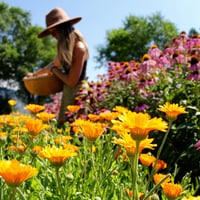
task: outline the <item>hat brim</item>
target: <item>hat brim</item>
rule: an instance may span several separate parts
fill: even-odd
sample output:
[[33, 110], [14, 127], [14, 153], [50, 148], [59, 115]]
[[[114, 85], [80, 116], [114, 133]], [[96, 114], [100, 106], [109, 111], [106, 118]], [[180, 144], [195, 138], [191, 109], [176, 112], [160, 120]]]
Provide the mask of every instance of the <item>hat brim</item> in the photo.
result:
[[49, 26], [45, 29], [39, 34], [38, 33], [38, 38], [42, 38], [50, 34], [49, 29], [53, 28], [54, 27], [63, 23], [70, 22], [72, 23], [72, 25], [77, 23], [83, 18], [81, 17], [75, 17], [77, 18], [72, 18], [58, 21], [58, 22], [53, 24]]

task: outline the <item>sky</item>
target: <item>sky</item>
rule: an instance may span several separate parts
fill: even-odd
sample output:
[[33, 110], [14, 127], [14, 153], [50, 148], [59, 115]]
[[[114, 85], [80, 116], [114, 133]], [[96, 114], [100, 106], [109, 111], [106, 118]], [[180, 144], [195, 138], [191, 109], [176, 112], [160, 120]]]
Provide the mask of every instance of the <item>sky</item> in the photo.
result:
[[200, 14], [199, 10], [200, 6], [200, 0], [195, 0], [191, 1], [185, 0], [166, 0], [164, 1], [158, 0], [97, 0], [23, 0], [1, 0], [0, 2], [5, 2], [10, 6], [19, 7], [26, 11], [30, 12], [32, 25], [36, 25], [46, 28], [45, 19], [45, 15], [51, 10], [56, 7], [60, 7], [64, 9], [70, 18], [81, 16], [82, 20], [73, 26], [83, 34], [88, 44], [90, 56], [88, 61], [87, 74], [89, 81], [93, 80], [93, 81], [97, 80], [97, 75], [106, 74], [105, 67], [100, 68], [96, 68], [97, 64], [94, 58], [97, 54], [96, 47], [100, 45], [105, 45], [106, 41], [106, 32], [109, 30], [117, 29], [123, 26], [123, 21], [130, 15], [145, 17], [160, 12], [164, 19], [173, 23], [178, 28], [179, 32], [184, 31], [188, 33], [191, 28], [195, 28], [198, 32], [200, 29]]

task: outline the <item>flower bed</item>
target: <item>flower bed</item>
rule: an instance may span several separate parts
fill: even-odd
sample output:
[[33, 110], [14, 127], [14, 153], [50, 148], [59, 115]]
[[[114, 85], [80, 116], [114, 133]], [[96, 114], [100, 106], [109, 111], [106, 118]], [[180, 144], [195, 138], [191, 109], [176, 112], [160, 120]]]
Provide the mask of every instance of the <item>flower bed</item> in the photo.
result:
[[[0, 165], [0, 194], [3, 199], [104, 199], [124, 199], [199, 199], [199, 153], [195, 148], [199, 149], [200, 126], [199, 115], [199, 65], [199, 53], [200, 37], [195, 35], [190, 39], [183, 31], [178, 38], [173, 38], [171, 45], [166, 45], [162, 52], [155, 44], [151, 47], [148, 53], [143, 56], [141, 62], [132, 61], [118, 63], [114, 62], [108, 63], [109, 70], [108, 74], [101, 76], [99, 81], [90, 83], [90, 89], [86, 92], [81, 90], [82, 97], [76, 100], [76, 105], [72, 105], [66, 108], [66, 116], [67, 120], [62, 128], [59, 128], [57, 118], [61, 95], [53, 96], [55, 104], [38, 105], [30, 104], [24, 108], [30, 111], [30, 115], [23, 115], [14, 111], [14, 107], [17, 102], [9, 101], [13, 111], [10, 115], [0, 115], [1, 130], [0, 135], [0, 154], [1, 158]], [[89, 114], [85, 116], [79, 115], [78, 110], [83, 107], [88, 108]], [[31, 174], [26, 174], [28, 168]]]

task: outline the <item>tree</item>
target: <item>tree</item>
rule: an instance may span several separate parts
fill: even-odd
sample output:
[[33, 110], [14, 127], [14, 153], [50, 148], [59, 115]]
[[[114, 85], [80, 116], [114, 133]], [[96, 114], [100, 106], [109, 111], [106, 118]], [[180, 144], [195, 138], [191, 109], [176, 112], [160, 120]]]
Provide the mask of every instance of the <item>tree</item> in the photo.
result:
[[188, 35], [191, 39], [194, 34], [199, 35], [198, 31], [194, 28], [191, 28], [189, 31]]
[[165, 44], [169, 43], [174, 36], [178, 36], [178, 31], [174, 24], [168, 21], [163, 18], [160, 13], [158, 13], [151, 16], [145, 17], [147, 18], [134, 16], [131, 15], [127, 17], [123, 23], [123, 28], [115, 29], [107, 31], [106, 42], [105, 46], [102, 45], [97, 48], [98, 55], [96, 56], [96, 60], [102, 64], [105, 62], [112, 61], [120, 62], [121, 61], [127, 61], [134, 60], [139, 61], [152, 45], [155, 44], [160, 48], [163, 49]]
[[23, 96], [27, 98], [26, 101], [28, 103], [35, 98], [27, 92], [25, 88], [22, 80], [26, 73], [35, 71], [35, 70], [44, 66], [49, 62], [56, 56], [56, 42], [49, 37], [46, 37], [42, 39], [37, 38], [38, 33], [43, 29], [37, 26], [32, 26], [30, 22], [30, 13], [16, 7], [9, 7], [6, 3], [2, 2], [0, 4], [0, 60], [1, 71], [0, 72], [0, 79], [5, 81], [10, 80], [14, 81], [19, 86], [20, 96]]

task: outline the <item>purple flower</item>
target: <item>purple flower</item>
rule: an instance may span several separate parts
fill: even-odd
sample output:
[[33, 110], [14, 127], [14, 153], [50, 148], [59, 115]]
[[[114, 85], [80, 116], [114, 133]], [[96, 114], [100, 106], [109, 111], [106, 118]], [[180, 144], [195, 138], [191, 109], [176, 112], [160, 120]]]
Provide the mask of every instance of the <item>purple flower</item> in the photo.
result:
[[146, 109], [149, 109], [149, 106], [141, 102], [139, 102], [137, 106], [135, 108], [135, 112], [142, 112]]

